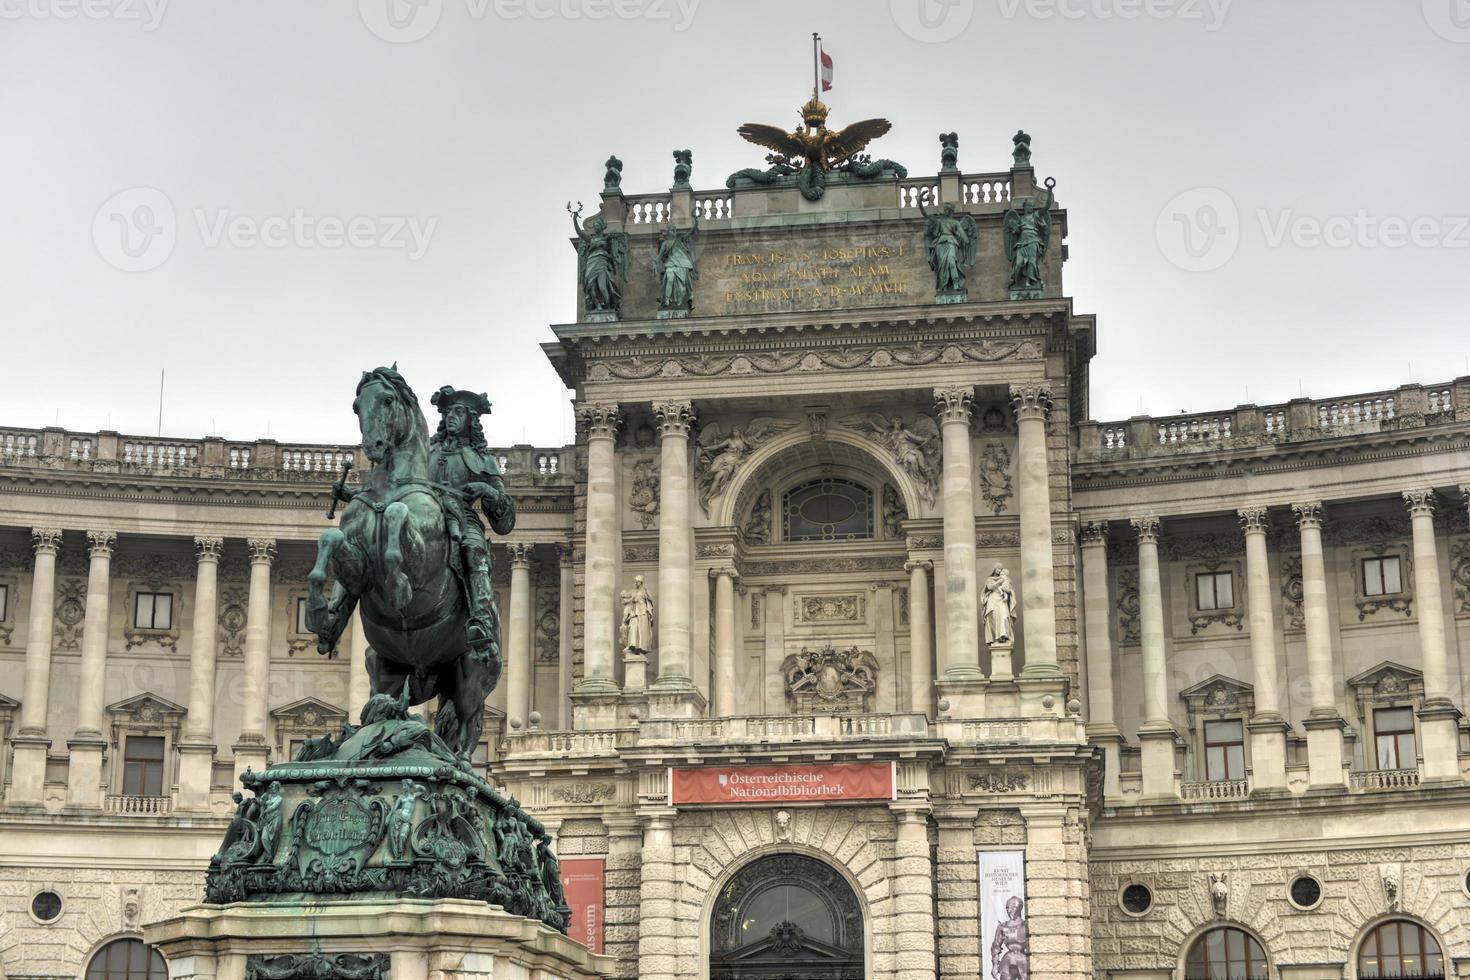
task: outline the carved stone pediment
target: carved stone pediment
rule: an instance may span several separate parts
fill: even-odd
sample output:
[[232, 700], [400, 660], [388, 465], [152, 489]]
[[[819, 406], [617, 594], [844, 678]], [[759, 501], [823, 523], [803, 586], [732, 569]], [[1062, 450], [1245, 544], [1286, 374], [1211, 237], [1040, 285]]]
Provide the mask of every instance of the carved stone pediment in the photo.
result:
[[854, 647], [838, 650], [829, 643], [820, 649], [803, 648], [785, 659], [783, 667], [787, 693], [799, 710], [866, 711], [876, 687], [878, 664], [872, 653]]
[[1180, 697], [1187, 703], [1192, 727], [1194, 718], [1201, 715], [1218, 714], [1252, 714], [1254, 709], [1254, 697], [1252, 685], [1221, 674], [1216, 674], [1180, 692]]
[[107, 710], [114, 720], [142, 724], [168, 724], [188, 713], [186, 708], [152, 693], [145, 692], [108, 706]]
[[1365, 720], [1375, 708], [1398, 704], [1417, 704], [1423, 701], [1424, 691], [1423, 677], [1419, 670], [1391, 661], [1384, 661], [1346, 680], [1346, 688], [1353, 693], [1361, 719]]

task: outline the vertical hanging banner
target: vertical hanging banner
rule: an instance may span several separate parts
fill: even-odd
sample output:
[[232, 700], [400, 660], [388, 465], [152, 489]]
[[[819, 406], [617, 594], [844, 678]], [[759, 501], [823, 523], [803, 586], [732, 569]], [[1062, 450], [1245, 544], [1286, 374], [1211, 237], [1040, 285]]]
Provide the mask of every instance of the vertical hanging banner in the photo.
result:
[[1026, 917], [1024, 851], [984, 851], [979, 854], [979, 890], [981, 954], [984, 980], [1025, 980], [1030, 976], [1029, 959], [1029, 935]]
[[571, 910], [567, 933], [570, 938], [581, 943], [590, 951], [597, 954], [603, 953], [604, 935], [604, 860], [600, 858], [568, 859], [560, 860], [560, 872], [567, 904]]

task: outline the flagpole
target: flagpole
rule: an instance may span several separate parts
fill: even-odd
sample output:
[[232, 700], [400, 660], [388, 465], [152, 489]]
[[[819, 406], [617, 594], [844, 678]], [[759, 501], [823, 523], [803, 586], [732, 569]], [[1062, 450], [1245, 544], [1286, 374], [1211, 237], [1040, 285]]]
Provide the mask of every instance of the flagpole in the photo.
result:
[[819, 35], [814, 31], [812, 35], [813, 41], [813, 100], [819, 99], [820, 89], [819, 72], [820, 68], [819, 63]]

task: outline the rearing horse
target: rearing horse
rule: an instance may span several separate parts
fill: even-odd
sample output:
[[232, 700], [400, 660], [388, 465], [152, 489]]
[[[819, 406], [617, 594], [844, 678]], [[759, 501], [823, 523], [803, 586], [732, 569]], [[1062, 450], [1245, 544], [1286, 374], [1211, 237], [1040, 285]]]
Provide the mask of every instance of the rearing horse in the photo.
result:
[[[470, 758], [482, 731], [484, 701], [499, 680], [501, 665], [498, 630], [493, 628], [487, 657], [471, 657], [466, 635], [467, 606], [461, 574], [451, 561], [453, 549], [440, 496], [454, 491], [428, 480], [429, 431], [415, 394], [395, 369], [379, 368], [362, 374], [352, 408], [358, 416], [363, 448], [373, 465], [359, 490], [338, 493], [349, 501], [338, 525], [320, 536], [316, 563], [310, 573], [306, 620], [324, 654], [335, 648], [355, 607], [360, 604], [361, 620], [368, 643], [367, 666], [373, 693], [396, 695], [408, 684], [411, 704], [420, 704], [437, 695], [440, 699], [435, 731], [463, 758]], [[323, 590], [329, 574], [336, 580], [330, 598]]]

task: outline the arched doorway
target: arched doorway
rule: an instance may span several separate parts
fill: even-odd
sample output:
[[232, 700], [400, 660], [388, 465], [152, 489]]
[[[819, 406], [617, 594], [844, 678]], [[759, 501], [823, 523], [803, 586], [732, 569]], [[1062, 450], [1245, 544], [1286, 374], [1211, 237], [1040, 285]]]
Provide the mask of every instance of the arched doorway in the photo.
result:
[[865, 973], [862, 913], [858, 899], [846, 880], [831, 866], [801, 854], [776, 854], [756, 860], [738, 871], [720, 891], [711, 920], [710, 980], [863, 980]]

